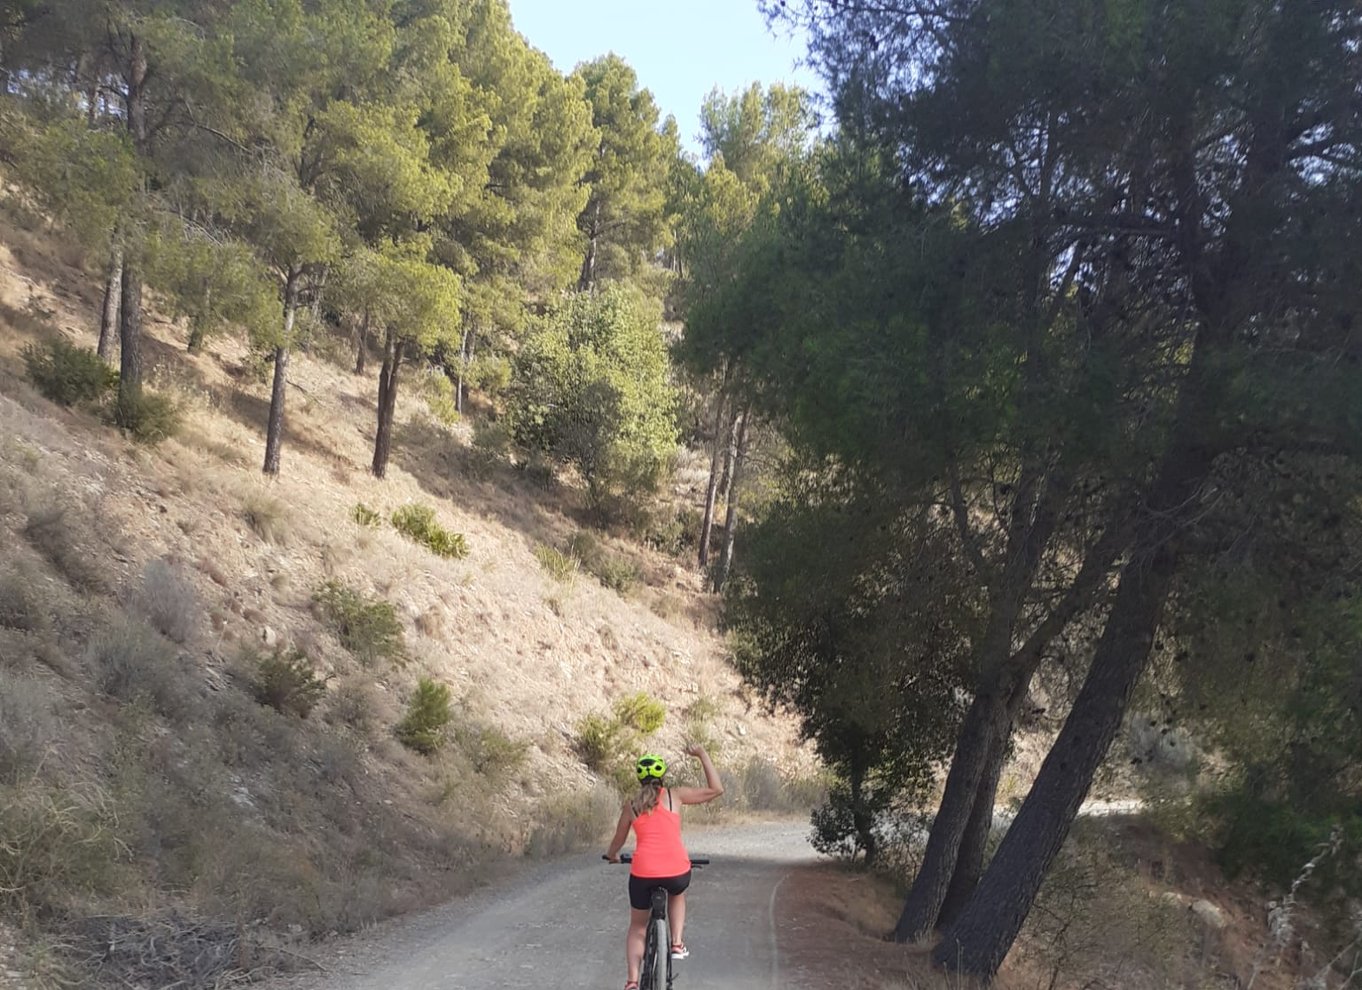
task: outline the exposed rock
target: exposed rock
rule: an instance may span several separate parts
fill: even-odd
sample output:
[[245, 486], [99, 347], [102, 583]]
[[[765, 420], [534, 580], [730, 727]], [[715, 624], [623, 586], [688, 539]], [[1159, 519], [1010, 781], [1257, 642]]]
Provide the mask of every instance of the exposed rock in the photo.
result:
[[1207, 900], [1202, 899], [1194, 902], [1191, 906], [1191, 910], [1206, 927], [1217, 931], [1224, 930], [1228, 925], [1228, 920], [1222, 909]]

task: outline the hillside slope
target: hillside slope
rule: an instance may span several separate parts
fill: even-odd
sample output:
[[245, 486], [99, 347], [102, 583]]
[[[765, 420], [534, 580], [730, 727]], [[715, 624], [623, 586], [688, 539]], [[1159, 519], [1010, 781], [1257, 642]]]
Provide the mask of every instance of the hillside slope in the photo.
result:
[[[579, 719], [639, 690], [664, 702], [669, 718], [649, 745], [676, 755], [687, 732], [707, 736], [741, 791], [758, 804], [814, 766], [789, 722], [765, 716], [727, 665], [698, 576], [680, 561], [612, 536], [596, 538], [637, 584], [621, 595], [582, 572], [566, 583], [547, 575], [534, 553], [587, 528], [571, 487], [472, 450], [468, 428], [439, 426], [409, 379], [399, 400], [397, 442], [386, 482], [369, 476], [375, 385], [316, 352], [294, 355], [282, 476], [269, 484], [258, 473], [268, 395], [238, 340], [213, 340], [204, 355], [187, 355], [182, 327], [152, 317], [147, 328], [146, 380], [183, 404], [183, 431], [154, 449], [133, 444], [90, 411], [64, 409], [39, 396], [24, 380], [23, 347], [51, 333], [93, 347], [99, 288], [70, 244], [8, 222], [0, 230], [0, 546], [0, 826], [33, 839], [24, 857], [0, 855], [0, 909], [101, 958], [99, 971], [154, 982], [132, 959], [159, 918], [163, 945], [182, 945], [164, 970], [251, 967], [252, 930], [305, 934], [341, 930], [466, 889], [495, 856], [561, 850], [595, 839], [615, 808], [612, 789], [585, 768], [574, 747]], [[406, 644], [406, 663], [357, 658], [313, 599], [327, 581], [395, 608]], [[259, 660], [296, 647], [328, 682], [316, 711], [304, 720], [255, 702]], [[400, 745], [392, 732], [421, 676], [450, 686], [456, 712], [446, 747], [431, 758]], [[469, 542], [467, 559], [443, 561], [385, 524], [370, 529], [351, 518], [360, 501], [386, 517], [402, 504], [423, 503]]]

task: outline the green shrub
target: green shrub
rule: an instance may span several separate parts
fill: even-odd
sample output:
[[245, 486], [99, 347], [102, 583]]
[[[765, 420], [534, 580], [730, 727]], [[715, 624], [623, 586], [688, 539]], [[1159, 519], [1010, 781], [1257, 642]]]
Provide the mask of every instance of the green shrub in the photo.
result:
[[569, 538], [567, 552], [579, 561], [582, 568], [593, 576], [604, 586], [621, 594], [627, 593], [637, 582], [639, 575], [637, 566], [631, 561], [621, 556], [610, 553], [593, 533], [583, 530], [575, 533]]
[[495, 726], [481, 726], [460, 735], [459, 742], [476, 772], [484, 776], [497, 778], [515, 775], [525, 766], [529, 752], [529, 743], [514, 739]]
[[78, 347], [54, 335], [42, 343], [28, 345], [22, 352], [28, 378], [46, 398], [63, 406], [69, 406], [85, 402], [98, 402], [118, 386], [118, 375], [91, 349]]
[[291, 713], [305, 719], [326, 693], [326, 679], [317, 675], [308, 656], [295, 649], [284, 651], [276, 649], [270, 656], [257, 659], [255, 676], [252, 686], [252, 692], [257, 701], [285, 714]]
[[435, 753], [443, 744], [446, 727], [452, 718], [449, 687], [426, 678], [421, 678], [406, 714], [395, 730], [397, 737], [402, 744], [415, 751], [427, 755]]
[[410, 504], [397, 509], [392, 516], [392, 525], [402, 534], [413, 541], [425, 546], [438, 556], [445, 558], [461, 559], [469, 553], [464, 535], [445, 529], [436, 520], [434, 510], [427, 506], [416, 504]]
[[363, 662], [370, 663], [380, 659], [387, 659], [399, 665], [406, 661], [406, 649], [402, 627], [393, 604], [380, 600], [370, 600], [354, 589], [335, 581], [327, 581], [314, 592], [314, 602], [345, 648]]
[[576, 752], [590, 770], [603, 775], [612, 772], [622, 758], [627, 747], [622, 725], [618, 721], [599, 714], [589, 714], [578, 722], [574, 746]]
[[535, 547], [534, 553], [544, 571], [554, 579], [561, 582], [570, 582], [578, 569], [578, 563], [577, 559], [554, 548], [542, 544]]
[[428, 409], [435, 420], [445, 427], [451, 427], [457, 423], [461, 417], [458, 408], [453, 383], [444, 371], [437, 369], [431, 369], [422, 381], [422, 393]]
[[357, 524], [367, 528], [378, 528], [382, 523], [382, 517], [380, 513], [360, 501], [352, 508], [351, 517]]
[[119, 399], [114, 408], [113, 422], [139, 443], [155, 445], [177, 434], [182, 425], [180, 408], [170, 397], [144, 389], [136, 392], [133, 396]]
[[639, 692], [619, 699], [615, 702], [614, 710], [617, 721], [622, 725], [630, 727], [646, 735], [656, 732], [665, 722], [666, 710], [664, 705], [644, 692]]

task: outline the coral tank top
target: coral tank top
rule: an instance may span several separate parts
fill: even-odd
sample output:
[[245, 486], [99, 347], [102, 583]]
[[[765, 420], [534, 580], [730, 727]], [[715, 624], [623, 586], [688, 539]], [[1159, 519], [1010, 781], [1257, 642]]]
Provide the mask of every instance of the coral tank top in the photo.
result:
[[681, 838], [681, 819], [679, 813], [666, 806], [672, 799], [668, 791], [655, 809], [646, 814], [633, 818], [632, 826], [636, 837], [636, 845], [631, 865], [631, 875], [643, 878], [668, 878], [682, 875], [691, 870], [690, 858]]

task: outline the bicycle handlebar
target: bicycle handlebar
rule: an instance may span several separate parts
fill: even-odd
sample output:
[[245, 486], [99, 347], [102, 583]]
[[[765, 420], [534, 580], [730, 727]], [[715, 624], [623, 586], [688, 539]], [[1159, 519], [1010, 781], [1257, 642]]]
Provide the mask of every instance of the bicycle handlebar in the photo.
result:
[[[710, 858], [693, 858], [689, 860], [692, 867], [700, 867], [710, 865]], [[632, 853], [622, 853], [620, 856], [620, 864], [631, 864], [633, 856]], [[603, 853], [602, 858], [609, 860]]]

